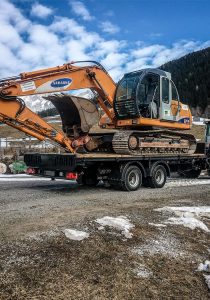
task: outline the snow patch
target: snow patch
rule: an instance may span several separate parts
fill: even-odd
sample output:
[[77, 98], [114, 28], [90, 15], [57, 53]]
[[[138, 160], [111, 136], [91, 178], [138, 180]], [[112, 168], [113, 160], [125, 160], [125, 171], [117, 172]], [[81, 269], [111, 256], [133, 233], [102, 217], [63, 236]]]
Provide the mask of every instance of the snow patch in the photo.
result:
[[209, 290], [210, 290], [210, 275], [203, 275], [205, 279], [205, 281], [207, 285]]
[[210, 261], [206, 260], [204, 263], [200, 263], [197, 269], [197, 271], [201, 271], [210, 272]]
[[104, 226], [108, 226], [116, 229], [122, 233], [126, 238], [132, 238], [133, 234], [131, 233], [130, 232], [131, 229], [135, 227], [128, 219], [128, 218], [124, 216], [120, 216], [116, 217], [104, 216], [106, 217], [96, 219], [96, 222], [102, 226], [99, 227], [100, 231]]
[[182, 225], [189, 228], [193, 230], [193, 229], [198, 228], [206, 232], [210, 232], [208, 228], [199, 218], [203, 217], [207, 217], [210, 218], [210, 208], [209, 206], [191, 207], [165, 207], [156, 209], [154, 210], [160, 212], [165, 211], [172, 212], [177, 216], [168, 218], [169, 219], [163, 223], [168, 224]]
[[138, 276], [136, 277], [147, 278], [151, 277], [153, 273], [147, 269], [144, 265], [140, 264], [138, 264], [138, 266], [134, 269], [134, 273]]
[[149, 223], [149, 225], [161, 228], [164, 227], [168, 226], [164, 224], [160, 224], [156, 223], [158, 224], [154, 223]]
[[65, 235], [68, 239], [80, 241], [84, 239], [89, 237], [89, 233], [86, 232], [73, 229], [65, 229], [64, 232]]
[[175, 180], [167, 182], [165, 188], [172, 187], [178, 187], [182, 186], [182, 187], [186, 186], [201, 185], [206, 185], [210, 184], [210, 179], [197, 179], [189, 180], [185, 180], [181, 179], [183, 180]]
[[149, 239], [148, 237], [148, 241], [146, 243], [131, 250], [133, 253], [141, 256], [148, 255], [157, 255], [159, 254], [172, 257], [179, 257], [184, 255], [185, 253], [181, 250], [181, 245], [178, 240], [173, 237], [169, 235], [165, 235], [163, 236], [159, 236], [158, 235], [156, 239]]
[[171, 211], [177, 214], [177, 215], [181, 215], [186, 212], [187, 213], [191, 213], [192, 215], [201, 216], [209, 216], [210, 218], [210, 206], [200, 206], [196, 207], [192, 206], [174, 207], [172, 207], [166, 206], [166, 207], [155, 209], [155, 211], [167, 211], [171, 212]]
[[[207, 259], [204, 263], [200, 263], [197, 269], [197, 271], [199, 271], [210, 272], [210, 261], [208, 260]], [[209, 290], [210, 290], [210, 275], [203, 274], [204, 278]]]
[[196, 228], [198, 228], [206, 232], [210, 232], [210, 231], [206, 225], [201, 221], [196, 219], [197, 218], [191, 217], [184, 216], [180, 217], [172, 217], [168, 219], [169, 220], [163, 223], [167, 224], [182, 225], [185, 227], [189, 228], [193, 230]]

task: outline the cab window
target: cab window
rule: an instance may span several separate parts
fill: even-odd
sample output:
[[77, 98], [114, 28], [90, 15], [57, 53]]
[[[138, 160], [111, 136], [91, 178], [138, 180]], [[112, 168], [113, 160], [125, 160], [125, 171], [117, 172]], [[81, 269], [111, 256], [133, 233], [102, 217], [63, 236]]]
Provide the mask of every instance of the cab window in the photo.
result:
[[135, 98], [136, 87], [138, 82], [139, 76], [130, 76], [121, 81], [117, 89], [117, 91], [116, 95], [117, 101], [123, 100], [127, 100], [133, 98]]
[[173, 82], [171, 80], [172, 90], [172, 100], [178, 101], [179, 100], [179, 96], [178, 95], [177, 90]]
[[169, 81], [168, 79], [163, 77], [162, 80], [162, 101], [165, 103], [169, 103]]

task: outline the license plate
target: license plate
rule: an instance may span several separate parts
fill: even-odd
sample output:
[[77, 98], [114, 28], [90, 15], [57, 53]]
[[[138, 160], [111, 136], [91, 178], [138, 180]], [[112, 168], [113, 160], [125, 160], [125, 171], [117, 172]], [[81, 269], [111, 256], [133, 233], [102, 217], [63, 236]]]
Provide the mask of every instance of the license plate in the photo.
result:
[[43, 173], [47, 176], [55, 176], [55, 172], [53, 171], [46, 171]]

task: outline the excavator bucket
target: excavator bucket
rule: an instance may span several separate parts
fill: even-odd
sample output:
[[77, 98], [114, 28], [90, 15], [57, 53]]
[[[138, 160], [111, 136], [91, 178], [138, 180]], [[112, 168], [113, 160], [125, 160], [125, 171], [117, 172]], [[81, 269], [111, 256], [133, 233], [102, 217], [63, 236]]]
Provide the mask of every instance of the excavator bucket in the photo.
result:
[[63, 130], [67, 135], [76, 138], [89, 132], [92, 126], [93, 126], [99, 122], [99, 113], [97, 108], [95, 104], [91, 100], [79, 97], [62, 94], [56, 94], [45, 97], [45, 99], [51, 101], [56, 108], [59, 113], [61, 117]]

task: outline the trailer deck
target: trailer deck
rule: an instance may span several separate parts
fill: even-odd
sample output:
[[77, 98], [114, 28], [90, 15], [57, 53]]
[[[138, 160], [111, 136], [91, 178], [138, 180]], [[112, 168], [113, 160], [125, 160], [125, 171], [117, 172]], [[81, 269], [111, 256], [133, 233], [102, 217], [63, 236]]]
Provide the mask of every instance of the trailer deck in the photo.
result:
[[[29, 168], [29, 173], [34, 175], [54, 178], [77, 179], [78, 182], [88, 185], [96, 185], [101, 180], [108, 182], [112, 186], [126, 190], [135, 190], [142, 184], [155, 188], [164, 186], [167, 177], [170, 177], [171, 172], [177, 172], [181, 175], [193, 178], [197, 178], [202, 170], [209, 168], [209, 161], [205, 155], [201, 153], [191, 154], [170, 154], [158, 155], [152, 154], [132, 156], [132, 155], [115, 154], [107, 153], [88, 153], [66, 154], [43, 154], [35, 153], [33, 154], [26, 154], [24, 158], [25, 162]], [[137, 183], [133, 182], [137, 179]]]

